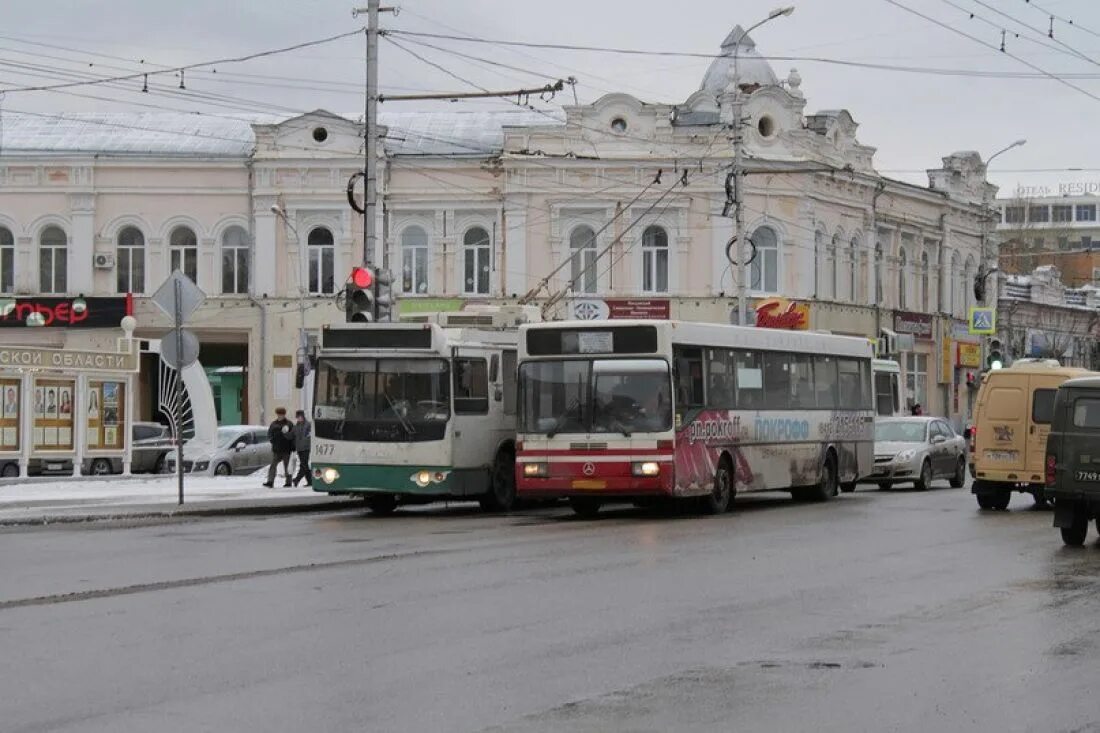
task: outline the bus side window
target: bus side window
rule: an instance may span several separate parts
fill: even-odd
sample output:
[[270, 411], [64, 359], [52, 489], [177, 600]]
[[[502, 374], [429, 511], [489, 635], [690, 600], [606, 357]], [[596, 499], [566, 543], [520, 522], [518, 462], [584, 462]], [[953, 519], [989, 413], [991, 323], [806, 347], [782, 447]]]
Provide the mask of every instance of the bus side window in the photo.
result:
[[706, 366], [707, 372], [707, 403], [710, 408], [731, 409], [735, 407], [734, 351], [720, 349], [707, 349], [708, 358]]
[[866, 370], [861, 370], [859, 361], [852, 359], [840, 359], [837, 364], [838, 374], [839, 405], [844, 409], [865, 409], [867, 405], [864, 395], [863, 379], [861, 375], [866, 373]]
[[764, 357], [765, 410], [784, 410], [790, 408], [791, 374], [790, 355], [779, 352], [765, 352]]
[[839, 408], [855, 410], [862, 398], [857, 393], [855, 402], [838, 401], [837, 389], [838, 385], [837, 360], [833, 357], [816, 356], [814, 362], [814, 382], [817, 399], [817, 408], [835, 410]]
[[503, 388], [503, 414], [508, 415], [515, 415], [517, 410], [517, 355], [515, 351], [503, 351], [501, 362], [503, 372], [502, 376]]
[[676, 385], [677, 411], [682, 415], [685, 410], [704, 406], [704, 393], [703, 356], [701, 348], [684, 348], [676, 347], [674, 351], [674, 360], [676, 367]]
[[764, 403], [764, 387], [762, 361], [761, 354], [756, 352], [736, 352], [734, 360], [736, 379], [736, 404], [739, 409], [755, 410], [763, 408]]
[[486, 359], [454, 359], [454, 374], [453, 384], [454, 402], [454, 409], [456, 414], [486, 414], [488, 410], [488, 371]]
[[812, 409], [816, 407], [816, 397], [814, 383], [813, 365], [814, 357], [807, 355], [799, 355], [789, 354], [787, 358], [790, 378], [789, 407], [803, 409]]

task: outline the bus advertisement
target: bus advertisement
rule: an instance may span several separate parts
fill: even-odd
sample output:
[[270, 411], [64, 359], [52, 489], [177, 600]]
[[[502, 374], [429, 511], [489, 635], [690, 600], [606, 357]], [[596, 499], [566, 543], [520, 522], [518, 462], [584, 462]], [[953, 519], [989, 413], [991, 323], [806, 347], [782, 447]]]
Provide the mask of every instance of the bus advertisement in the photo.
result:
[[597, 323], [580, 321], [529, 325], [520, 327], [516, 477], [518, 496], [536, 498], [567, 497], [577, 514], [594, 515], [603, 503], [663, 499], [692, 499], [707, 513], [727, 511], [737, 493], [782, 490], [805, 500], [827, 500], [841, 491], [854, 490], [857, 479], [869, 473], [873, 462], [873, 427], [872, 346], [864, 339], [813, 333], [670, 321]]

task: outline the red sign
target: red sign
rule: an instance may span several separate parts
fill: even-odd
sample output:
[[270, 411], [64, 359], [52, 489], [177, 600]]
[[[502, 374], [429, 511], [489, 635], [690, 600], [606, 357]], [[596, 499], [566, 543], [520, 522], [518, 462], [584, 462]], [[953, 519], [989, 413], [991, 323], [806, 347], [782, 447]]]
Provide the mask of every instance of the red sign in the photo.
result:
[[666, 299], [606, 299], [605, 302], [608, 308], [608, 319], [637, 319], [670, 320], [670, 301]]
[[792, 330], [809, 330], [809, 306], [805, 304], [794, 302], [779, 298], [763, 300], [756, 305], [756, 327]]
[[0, 299], [0, 327], [25, 327], [36, 324], [27, 320], [32, 316], [40, 327], [69, 328], [118, 328], [122, 317], [132, 314], [132, 299], [128, 296], [118, 297], [104, 297], [76, 298], [36, 297]]
[[927, 314], [897, 311], [894, 316], [894, 330], [900, 334], [910, 334], [918, 339], [929, 340], [933, 338], [933, 321], [932, 316]]

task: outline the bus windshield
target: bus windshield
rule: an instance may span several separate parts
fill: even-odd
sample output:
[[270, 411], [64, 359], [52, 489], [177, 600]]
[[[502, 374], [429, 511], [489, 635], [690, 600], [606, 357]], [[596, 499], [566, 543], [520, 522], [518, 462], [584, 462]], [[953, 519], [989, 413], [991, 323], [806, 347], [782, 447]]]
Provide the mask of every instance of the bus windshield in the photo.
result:
[[570, 360], [529, 362], [521, 366], [519, 384], [522, 409], [521, 430], [527, 433], [545, 434], [551, 437], [558, 433], [619, 433], [628, 436], [636, 432], [657, 432], [670, 430], [672, 422], [671, 381], [667, 362], [655, 359]]
[[315, 392], [315, 432], [319, 438], [381, 442], [404, 442], [442, 439], [450, 413], [449, 369], [446, 361], [438, 358], [376, 359], [352, 358], [322, 358], [318, 365]]

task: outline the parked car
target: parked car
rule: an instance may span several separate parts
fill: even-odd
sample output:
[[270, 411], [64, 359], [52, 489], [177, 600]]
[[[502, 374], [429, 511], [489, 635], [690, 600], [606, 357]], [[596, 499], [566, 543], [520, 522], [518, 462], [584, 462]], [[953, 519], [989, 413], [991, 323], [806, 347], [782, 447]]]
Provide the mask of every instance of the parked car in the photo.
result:
[[[71, 476], [73, 471], [73, 458], [31, 458], [28, 463], [28, 476]], [[19, 464], [18, 459], [4, 459], [0, 466], [0, 477], [7, 478], [14, 478], [19, 476]]]
[[[132, 424], [131, 431], [132, 446], [131, 473], [161, 473], [164, 469], [166, 456], [174, 447], [169, 427], [154, 422], [138, 422]], [[121, 474], [123, 461], [121, 457], [97, 457], [83, 459], [83, 474], [98, 475]]]
[[[266, 427], [253, 425], [219, 426], [214, 442], [209, 442], [193, 439], [185, 443], [183, 450], [183, 468], [186, 473], [226, 476], [251, 473], [270, 464], [273, 455], [268, 439]], [[167, 472], [175, 472], [175, 455], [168, 455], [165, 464]]]
[[962, 488], [965, 483], [967, 464], [967, 448], [965, 439], [956, 433], [949, 423], [940, 418], [925, 416], [909, 417], [877, 418], [875, 426], [874, 467], [869, 480], [877, 483], [882, 490], [899, 483], [913, 483], [918, 490], [928, 490], [935, 479], [948, 479], [952, 488]]
[[1054, 526], [1060, 529], [1063, 542], [1068, 546], [1081, 546], [1087, 537], [1089, 520], [1095, 519], [1100, 532], [1100, 454], [1096, 453], [1100, 441], [1100, 376], [1067, 380], [1058, 387], [1054, 401], [1051, 429], [1046, 443], [1045, 474], [1045, 495], [1054, 502]]

